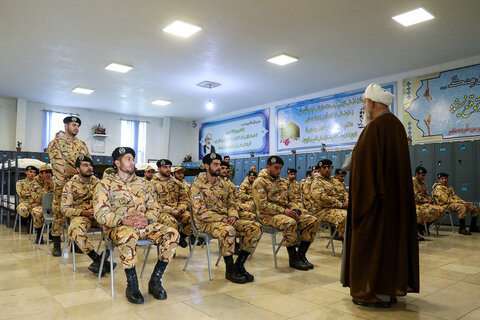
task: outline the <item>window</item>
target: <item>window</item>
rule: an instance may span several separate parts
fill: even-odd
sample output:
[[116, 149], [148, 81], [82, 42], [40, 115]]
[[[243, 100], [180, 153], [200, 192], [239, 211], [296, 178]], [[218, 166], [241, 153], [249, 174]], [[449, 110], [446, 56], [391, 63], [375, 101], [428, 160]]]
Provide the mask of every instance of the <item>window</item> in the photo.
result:
[[63, 119], [68, 116], [73, 115], [70, 113], [64, 113], [46, 110], [44, 110], [43, 125], [42, 148], [42, 150], [48, 147], [48, 144], [54, 139], [56, 134], [60, 131], [64, 131], [64, 126]]
[[133, 120], [121, 120], [121, 146], [130, 147], [134, 149], [136, 153], [135, 162], [138, 163], [145, 163], [146, 151], [146, 122]]

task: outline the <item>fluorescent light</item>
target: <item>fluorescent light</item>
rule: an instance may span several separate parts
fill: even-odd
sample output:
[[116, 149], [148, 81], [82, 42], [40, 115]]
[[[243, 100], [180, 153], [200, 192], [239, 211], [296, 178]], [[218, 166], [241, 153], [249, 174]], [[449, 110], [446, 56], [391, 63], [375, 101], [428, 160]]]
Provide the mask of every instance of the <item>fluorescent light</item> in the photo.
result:
[[166, 106], [172, 103], [170, 102], [172, 101], [158, 99], [153, 101], [152, 100], [152, 104], [162, 106]]
[[179, 20], [177, 20], [172, 23], [163, 29], [163, 31], [169, 33], [182, 37], [187, 38], [194, 34], [202, 29], [202, 28]]
[[107, 70], [123, 73], [126, 73], [132, 70], [133, 68], [132, 66], [115, 63], [110, 63], [104, 68]]
[[86, 88], [78, 87], [79, 86], [75, 87], [72, 91], [72, 92], [80, 94], [84, 94], [88, 95], [94, 92], [96, 90]]
[[298, 61], [298, 58], [293, 57], [285, 54], [281, 54], [274, 57], [267, 59], [268, 62], [283, 66], [284, 65]]
[[392, 17], [394, 20], [407, 27], [415, 24], [423, 22], [429, 20], [434, 19], [434, 16], [422, 8], [419, 8], [414, 10]]
[[214, 108], [214, 104], [210, 101], [206, 104], [206, 108], [209, 110], [212, 110]]

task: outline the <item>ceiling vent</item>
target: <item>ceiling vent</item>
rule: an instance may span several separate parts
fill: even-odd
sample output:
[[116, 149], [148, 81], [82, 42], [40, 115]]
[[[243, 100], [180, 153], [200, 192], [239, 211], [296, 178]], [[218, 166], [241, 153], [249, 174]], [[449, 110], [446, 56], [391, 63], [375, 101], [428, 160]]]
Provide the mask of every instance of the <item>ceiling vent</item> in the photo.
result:
[[196, 85], [201, 87], [211, 89], [219, 86], [222, 84], [210, 81], [203, 81], [197, 84]]

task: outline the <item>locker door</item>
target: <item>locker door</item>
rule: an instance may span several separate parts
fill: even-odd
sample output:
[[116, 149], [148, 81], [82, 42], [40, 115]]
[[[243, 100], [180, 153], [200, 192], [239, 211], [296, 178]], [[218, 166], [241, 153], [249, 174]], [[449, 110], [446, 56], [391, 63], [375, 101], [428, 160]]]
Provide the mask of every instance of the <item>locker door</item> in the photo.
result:
[[282, 178], [286, 178], [287, 176], [287, 169], [290, 168], [294, 168], [296, 167], [295, 162], [295, 155], [291, 154], [289, 155], [281, 155], [280, 157], [283, 159], [284, 163], [284, 164], [281, 171], [281, 176]]
[[92, 158], [94, 165], [102, 164], [103, 156], [93, 155], [92, 154]]
[[332, 162], [332, 175], [334, 175], [336, 169], [341, 168], [343, 164], [342, 158], [341, 151], [333, 151], [335, 152], [330, 152], [330, 158], [329, 158]]
[[267, 164], [267, 158], [268, 160], [269, 156], [261, 156], [260, 158], [259, 156], [258, 163], [258, 172], [259, 174], [260, 170], [265, 169]]
[[25, 152], [14, 152], [14, 156], [19, 159], [23, 159], [27, 157], [27, 153]]
[[50, 161], [50, 159], [48, 153], [42, 153], [40, 160], [44, 162], [49, 163]]
[[415, 146], [411, 145], [409, 145], [409, 151], [410, 161], [412, 172], [412, 176], [414, 176], [415, 168], [416, 168], [415, 151]]
[[306, 177], [307, 163], [307, 154], [297, 154], [296, 157], [296, 168], [297, 172], [296, 179], [298, 181], [300, 181]]
[[243, 180], [242, 176], [243, 170], [243, 165], [244, 159], [233, 159], [235, 160], [230, 160], [234, 162], [235, 163], [233, 163], [235, 171], [234, 177], [232, 182], [236, 185], [240, 185]]
[[111, 156], [103, 156], [103, 164], [113, 165], [113, 161]]
[[4, 161], [9, 159], [13, 159], [13, 152], [11, 151], [0, 151], [0, 161]]
[[467, 201], [476, 201], [478, 197], [476, 197], [478, 182], [476, 179], [477, 171], [475, 157], [475, 146], [473, 141], [468, 141], [466, 142], [457, 142], [453, 143], [453, 177], [451, 177], [456, 187], [455, 191], [458, 195], [458, 196]]
[[[341, 161], [340, 167], [343, 166], [343, 162], [344, 163], [346, 158], [351, 155], [352, 150], [349, 149], [345, 150], [339, 151], [340, 153], [340, 157]], [[345, 177], [345, 182], [348, 188], [349, 185], [349, 179], [350, 175], [348, 170], [347, 173]]]
[[42, 155], [42, 153], [34, 152], [26, 152], [26, 158], [32, 159], [36, 159], [41, 161]]
[[435, 170], [434, 179], [436, 180], [437, 173], [444, 172], [450, 175], [449, 184], [453, 187], [456, 192], [457, 190], [454, 183], [455, 183], [453, 175], [453, 143], [442, 143], [438, 144], [434, 144], [434, 164]]
[[428, 144], [426, 145], [415, 145], [414, 148], [415, 158], [415, 162], [412, 168], [413, 174], [416, 167], [423, 166], [427, 170], [427, 174], [425, 179], [425, 183], [427, 187], [427, 189], [431, 194], [431, 188], [432, 190], [433, 183], [437, 181], [436, 177], [434, 161], [434, 144]]
[[259, 166], [259, 157], [252, 157], [254, 158], [249, 158], [249, 162], [247, 170], [245, 176], [250, 171], [250, 167], [253, 165], [255, 165], [257, 168], [257, 174], [259, 170], [258, 168]]
[[305, 170], [311, 170], [312, 167], [317, 165], [318, 161], [317, 158], [316, 153], [308, 153], [306, 157], [307, 159], [307, 169]]
[[250, 158], [245, 158], [243, 162], [243, 168], [242, 175], [242, 179], [239, 184], [241, 184], [243, 181], [246, 175], [248, 174], [250, 166]]

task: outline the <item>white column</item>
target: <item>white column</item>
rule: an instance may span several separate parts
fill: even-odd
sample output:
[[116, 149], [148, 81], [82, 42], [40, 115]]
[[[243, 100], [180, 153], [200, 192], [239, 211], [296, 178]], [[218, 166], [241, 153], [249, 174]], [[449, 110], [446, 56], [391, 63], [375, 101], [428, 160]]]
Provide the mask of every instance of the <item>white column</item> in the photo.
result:
[[[23, 142], [22, 143], [22, 151], [26, 151], [29, 146], [29, 145], [26, 140], [25, 142], [26, 135], [27, 105], [27, 101], [28, 100], [24, 99], [17, 98], [17, 102], [16, 127], [16, 135], [15, 146], [17, 145], [17, 141]], [[32, 151], [34, 150], [29, 150]]]
[[162, 154], [163, 154], [165, 159], [169, 159], [169, 153], [171, 124], [171, 117], [164, 117], [163, 120], [162, 136], [161, 138], [164, 143], [164, 150], [162, 150]]

